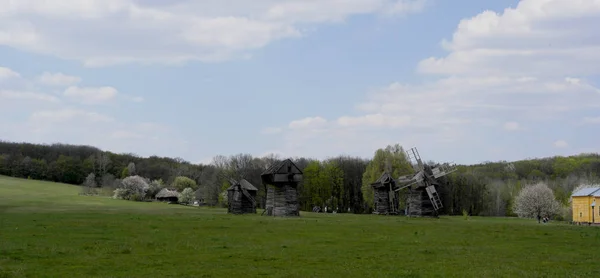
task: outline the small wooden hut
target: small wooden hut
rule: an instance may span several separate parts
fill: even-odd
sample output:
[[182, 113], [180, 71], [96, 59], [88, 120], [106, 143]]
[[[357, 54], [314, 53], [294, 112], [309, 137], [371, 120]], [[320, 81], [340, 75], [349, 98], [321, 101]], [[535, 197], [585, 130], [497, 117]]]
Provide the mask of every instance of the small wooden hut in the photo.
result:
[[158, 201], [174, 203], [177, 203], [179, 199], [180, 195], [180, 193], [175, 190], [170, 190], [166, 188], [164, 188], [158, 193], [157, 193], [155, 197]]
[[388, 172], [384, 172], [375, 182], [370, 185], [373, 187], [374, 197], [374, 209], [373, 214], [393, 215], [397, 215], [399, 212], [399, 195], [397, 191], [394, 190], [397, 189], [396, 181], [393, 178]]
[[237, 214], [252, 213], [256, 213], [256, 197], [258, 189], [245, 179], [241, 179], [239, 182], [232, 180], [230, 181], [232, 185], [227, 189], [228, 193], [228, 213]]
[[265, 211], [268, 216], [299, 216], [299, 207], [297, 187], [299, 182], [302, 180], [303, 173], [289, 158], [278, 163], [275, 163], [261, 174], [261, 179], [266, 188], [266, 207]]

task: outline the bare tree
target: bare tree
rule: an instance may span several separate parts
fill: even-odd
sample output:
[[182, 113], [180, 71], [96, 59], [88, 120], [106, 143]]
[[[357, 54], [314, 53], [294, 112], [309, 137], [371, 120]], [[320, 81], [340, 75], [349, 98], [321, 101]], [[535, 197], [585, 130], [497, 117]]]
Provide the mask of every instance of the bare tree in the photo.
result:
[[264, 156], [263, 156], [261, 160], [263, 161], [262, 167], [265, 171], [267, 169], [274, 164], [282, 160], [282, 158], [280, 155], [271, 153]]
[[107, 153], [105, 153], [100, 152], [96, 154], [96, 158], [93, 160], [96, 162], [97, 166], [98, 175], [102, 177], [103, 176], [107, 174], [108, 170], [108, 166], [110, 165], [111, 161]]
[[539, 183], [527, 186], [523, 188], [515, 199], [514, 204], [514, 211], [519, 217], [528, 218], [538, 218], [538, 220], [542, 217], [555, 215], [560, 212], [561, 207], [559, 203], [555, 198], [553, 191], [544, 183]]

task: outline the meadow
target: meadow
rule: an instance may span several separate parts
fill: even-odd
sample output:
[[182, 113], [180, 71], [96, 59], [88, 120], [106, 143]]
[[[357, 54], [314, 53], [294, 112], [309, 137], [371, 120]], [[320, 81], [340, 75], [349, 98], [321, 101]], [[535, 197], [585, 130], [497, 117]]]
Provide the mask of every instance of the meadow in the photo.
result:
[[257, 215], [228, 215], [224, 209], [116, 200], [106, 197], [79, 196], [79, 187], [65, 184], [19, 179], [0, 176], [0, 277], [281, 277], [588, 277], [598, 273], [600, 229], [593, 227], [580, 227], [558, 222], [539, 224], [534, 220], [508, 218], [445, 216], [435, 219], [422, 219], [391, 216], [301, 213], [300, 218], [277, 218]]

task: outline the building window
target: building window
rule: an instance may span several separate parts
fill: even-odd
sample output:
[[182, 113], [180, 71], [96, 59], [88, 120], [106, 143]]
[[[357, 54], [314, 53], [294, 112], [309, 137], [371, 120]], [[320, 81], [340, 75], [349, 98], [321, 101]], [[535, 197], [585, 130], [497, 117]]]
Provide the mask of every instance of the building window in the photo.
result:
[[581, 211], [579, 217], [582, 217], [582, 213]]

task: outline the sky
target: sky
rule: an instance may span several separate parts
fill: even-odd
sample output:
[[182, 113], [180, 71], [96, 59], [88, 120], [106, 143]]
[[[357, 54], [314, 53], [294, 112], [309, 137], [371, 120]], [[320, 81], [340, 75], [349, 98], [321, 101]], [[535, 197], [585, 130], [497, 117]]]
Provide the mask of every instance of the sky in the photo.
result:
[[56, 143], [92, 145], [111, 152], [178, 157], [194, 163], [209, 163], [214, 156], [244, 153], [260, 156], [272, 153], [285, 157], [303, 156], [321, 159], [341, 155], [371, 158], [376, 150], [395, 143], [407, 149], [416, 147], [424, 160], [465, 164], [600, 152], [598, 141], [600, 121], [600, 0], [359, 0], [52, 0], [0, 0], [0, 140], [49, 144]]

